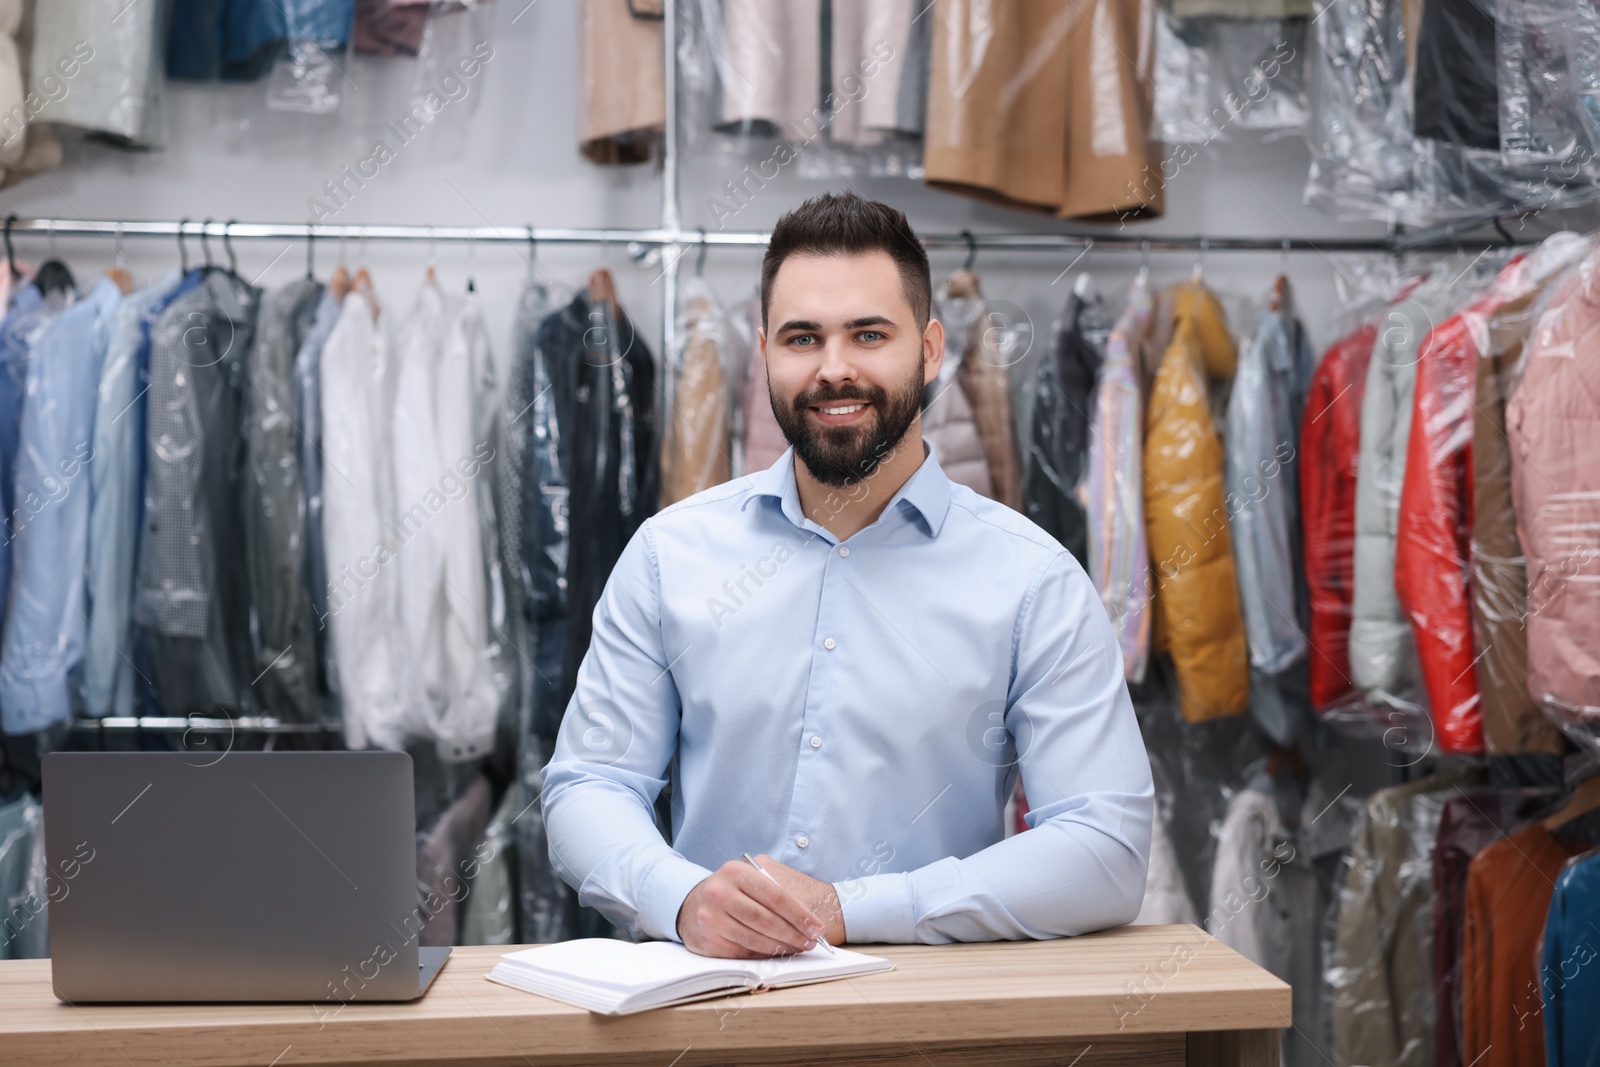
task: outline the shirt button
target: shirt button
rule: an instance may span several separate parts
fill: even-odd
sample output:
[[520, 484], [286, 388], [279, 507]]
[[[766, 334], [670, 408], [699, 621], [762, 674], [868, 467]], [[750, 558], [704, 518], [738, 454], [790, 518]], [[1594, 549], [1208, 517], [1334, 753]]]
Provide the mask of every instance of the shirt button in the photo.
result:
[[796, 843], [798, 847], [803, 849], [809, 847], [809, 837], [805, 834], [800, 834], [796, 839]]
[[849, 547], [841, 545], [838, 553], [840, 557], [848, 557], [850, 553]]
[[810, 739], [810, 746], [814, 749], [820, 748], [823, 740], [817, 735], [813, 735]]
[[825, 649], [832, 650], [836, 647], [836, 643], [833, 638], [829, 637], [823, 642]]

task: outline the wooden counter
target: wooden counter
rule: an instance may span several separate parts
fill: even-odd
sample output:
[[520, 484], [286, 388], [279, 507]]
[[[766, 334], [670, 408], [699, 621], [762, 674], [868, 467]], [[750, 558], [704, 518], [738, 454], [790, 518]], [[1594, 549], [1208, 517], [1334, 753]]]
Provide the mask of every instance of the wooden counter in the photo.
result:
[[506, 947], [458, 947], [428, 993], [415, 1003], [355, 1004], [331, 1011], [304, 1005], [71, 1005], [52, 993], [49, 960], [0, 962], [0, 1065], [225, 1066], [272, 1067], [312, 1064], [636, 1065], [687, 1067], [712, 1064], [1031, 1065], [1277, 1065], [1279, 1028], [1290, 1025], [1290, 987], [1192, 926], [1127, 927], [1074, 939], [933, 946], [858, 946], [896, 961], [897, 970], [848, 980], [725, 998], [619, 1018], [604, 1017], [484, 980]]

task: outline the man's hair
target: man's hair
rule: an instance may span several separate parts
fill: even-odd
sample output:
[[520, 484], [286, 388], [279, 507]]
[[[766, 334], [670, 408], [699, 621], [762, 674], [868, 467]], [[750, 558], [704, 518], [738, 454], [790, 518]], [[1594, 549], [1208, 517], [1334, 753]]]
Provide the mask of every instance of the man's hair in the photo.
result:
[[853, 193], [829, 194], [814, 197], [782, 217], [775, 226], [762, 263], [760, 295], [763, 325], [765, 329], [774, 281], [783, 262], [792, 255], [852, 255], [876, 252], [889, 254], [899, 271], [906, 299], [916, 318], [919, 331], [925, 328], [931, 316], [931, 277], [927, 255], [901, 211]]

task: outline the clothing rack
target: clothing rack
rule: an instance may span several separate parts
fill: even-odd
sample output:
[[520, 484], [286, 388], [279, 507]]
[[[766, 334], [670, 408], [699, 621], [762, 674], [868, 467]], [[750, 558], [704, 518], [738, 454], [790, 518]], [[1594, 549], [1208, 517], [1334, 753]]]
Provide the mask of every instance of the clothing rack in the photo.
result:
[[[105, 220], [8, 217], [5, 229], [7, 241], [16, 234], [99, 237], [120, 247], [121, 238], [221, 238], [228, 253], [230, 240], [306, 240], [309, 270], [317, 240], [461, 242], [540, 245], [621, 245], [636, 261], [661, 248], [663, 353], [675, 347], [678, 270], [685, 249], [718, 246], [758, 248], [768, 243], [768, 232], [683, 229], [679, 199], [677, 5], [663, 5], [664, 124], [660, 227], [648, 228], [535, 227], [531, 225], [437, 226], [170, 220]], [[1302, 235], [1266, 236], [1139, 235], [1131, 232], [929, 233], [921, 236], [928, 249], [966, 249], [970, 260], [979, 250], [1081, 254], [1091, 250], [1153, 252], [1261, 252], [1338, 254], [1343, 253], [1400, 253], [1433, 250], [1462, 250], [1464, 239], [1454, 227], [1374, 238], [1309, 238]], [[340, 732], [340, 723], [286, 723], [272, 717], [232, 718], [125, 717], [71, 721], [73, 730], [98, 732], [136, 730], [177, 731], [247, 731], [271, 734]], [[1515, 243], [1493, 218], [1463, 221], [1461, 229], [1494, 223], [1506, 244]]]

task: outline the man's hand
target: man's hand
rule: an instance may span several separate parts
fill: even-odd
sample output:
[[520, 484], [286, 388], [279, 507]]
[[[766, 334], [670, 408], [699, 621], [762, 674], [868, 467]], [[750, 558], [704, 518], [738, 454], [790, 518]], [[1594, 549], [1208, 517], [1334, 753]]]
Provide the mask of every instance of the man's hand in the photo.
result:
[[[839, 941], [843, 940], [843, 927], [833, 889], [762, 854], [756, 859], [778, 882], [743, 861], [729, 861], [691, 890], [680, 910], [677, 925], [679, 936], [690, 950], [702, 955], [727, 958], [762, 958], [797, 953], [815, 946], [817, 940], [837, 927]], [[832, 913], [824, 906], [814, 911], [810, 902], [831, 900]]]

